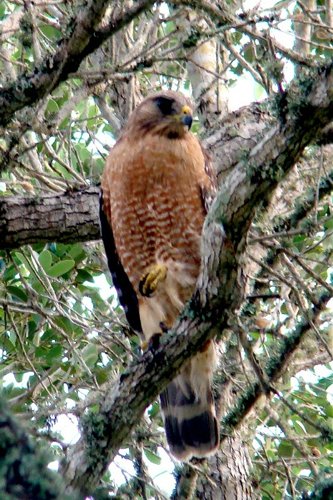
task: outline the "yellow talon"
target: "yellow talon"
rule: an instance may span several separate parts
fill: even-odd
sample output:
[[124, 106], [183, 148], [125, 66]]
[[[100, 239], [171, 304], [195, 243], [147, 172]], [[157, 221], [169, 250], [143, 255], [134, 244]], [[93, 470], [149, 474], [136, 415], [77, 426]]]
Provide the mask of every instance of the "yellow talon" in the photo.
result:
[[141, 342], [141, 348], [143, 352], [146, 352], [149, 348], [149, 350], [154, 351], [158, 349], [160, 345], [160, 340], [162, 333], [155, 333], [148, 339], [150, 340], [145, 340]]
[[148, 297], [152, 296], [156, 290], [160, 282], [165, 281], [167, 274], [167, 267], [163, 264], [154, 264], [148, 268], [146, 273], [141, 277], [139, 284], [139, 290], [142, 295]]
[[149, 343], [148, 341], [142, 341], [141, 344], [141, 350], [144, 352], [148, 349]]

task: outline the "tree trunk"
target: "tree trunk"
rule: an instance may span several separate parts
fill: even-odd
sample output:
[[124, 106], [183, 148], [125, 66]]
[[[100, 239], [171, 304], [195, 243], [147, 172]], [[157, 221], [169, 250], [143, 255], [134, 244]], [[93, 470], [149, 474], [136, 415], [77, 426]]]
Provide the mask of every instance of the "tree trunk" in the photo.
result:
[[240, 437], [236, 434], [225, 439], [221, 450], [216, 455], [211, 457], [208, 461], [208, 472], [207, 476], [203, 474], [199, 476], [195, 493], [194, 498], [200, 500], [245, 500], [257, 498], [253, 491], [252, 484], [249, 479], [251, 463], [247, 451], [247, 447], [242, 441]]

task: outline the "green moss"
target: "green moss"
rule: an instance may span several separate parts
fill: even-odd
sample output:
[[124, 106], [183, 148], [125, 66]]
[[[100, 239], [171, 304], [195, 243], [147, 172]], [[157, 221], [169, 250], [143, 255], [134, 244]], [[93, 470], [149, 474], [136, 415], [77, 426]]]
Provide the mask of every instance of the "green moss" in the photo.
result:
[[222, 421], [222, 429], [227, 432], [225, 428], [230, 428], [232, 429], [236, 427], [240, 420], [240, 416], [247, 414], [247, 408], [251, 408], [252, 404], [251, 402], [257, 398], [259, 391], [260, 387], [258, 383], [257, 383], [250, 386], [241, 396], [238, 400], [238, 404], [230, 411]]
[[22, 46], [26, 48], [30, 48], [32, 44], [32, 40], [33, 28], [32, 18], [30, 13], [26, 12], [22, 17], [19, 24], [20, 26], [20, 40], [22, 44]]
[[90, 411], [89, 413], [85, 414], [81, 421], [81, 425], [84, 433], [86, 437], [86, 446], [87, 460], [92, 468], [96, 465], [100, 466], [100, 451], [103, 446], [107, 441], [107, 437], [104, 430], [108, 428], [106, 420], [107, 417], [101, 413], [95, 412]]

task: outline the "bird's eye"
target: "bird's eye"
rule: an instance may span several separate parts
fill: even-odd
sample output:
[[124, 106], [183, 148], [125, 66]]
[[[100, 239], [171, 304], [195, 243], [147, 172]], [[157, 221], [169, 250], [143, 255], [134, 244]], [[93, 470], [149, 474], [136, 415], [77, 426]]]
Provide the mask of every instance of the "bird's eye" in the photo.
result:
[[175, 112], [173, 108], [174, 103], [174, 99], [161, 96], [154, 98], [155, 103], [158, 107], [164, 116], [165, 115], [170, 115], [175, 113]]

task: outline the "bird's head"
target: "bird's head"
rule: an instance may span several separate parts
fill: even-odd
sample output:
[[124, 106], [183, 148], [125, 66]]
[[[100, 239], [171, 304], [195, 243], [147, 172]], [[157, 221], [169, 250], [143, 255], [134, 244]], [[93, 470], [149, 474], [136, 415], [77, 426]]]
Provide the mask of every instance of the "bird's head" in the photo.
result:
[[186, 97], [179, 93], [171, 91], [164, 92], [155, 94], [148, 97], [135, 109], [130, 117], [127, 128], [143, 133], [148, 132], [157, 135], [162, 135], [172, 139], [182, 138], [189, 130], [192, 124], [192, 111], [190, 103]]

